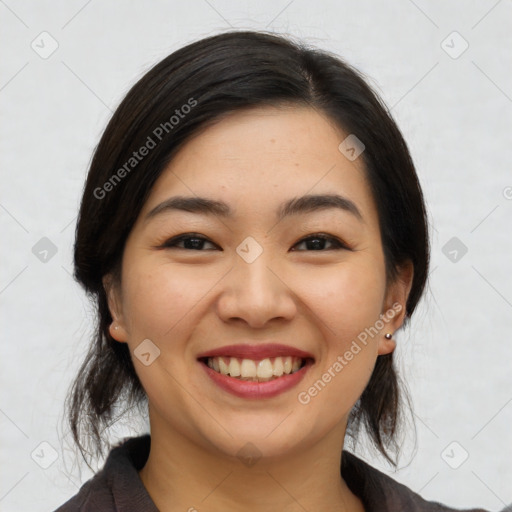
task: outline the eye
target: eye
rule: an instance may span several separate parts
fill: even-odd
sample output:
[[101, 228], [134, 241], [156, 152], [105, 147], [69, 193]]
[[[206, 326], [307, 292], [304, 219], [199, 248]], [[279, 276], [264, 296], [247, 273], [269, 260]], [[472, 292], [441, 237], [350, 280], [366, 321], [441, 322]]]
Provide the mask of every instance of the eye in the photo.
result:
[[202, 251], [206, 242], [217, 248], [217, 246], [204, 237], [198, 234], [194, 233], [187, 233], [179, 235], [168, 240], [161, 245], [162, 248], [173, 248], [189, 250], [195, 250]]
[[[295, 247], [304, 243], [309, 250], [318, 251], [326, 251], [325, 244], [331, 244], [331, 247], [327, 247], [327, 250], [337, 250], [341, 249], [350, 250], [348, 246], [343, 242], [337, 238], [333, 236], [321, 233], [317, 233], [309, 236], [303, 239], [294, 246]], [[293, 248], [290, 250], [294, 251], [297, 250]]]
[[[336, 237], [321, 233], [317, 233], [304, 238], [292, 247], [291, 251], [297, 251], [296, 247], [305, 244], [307, 251], [312, 251], [341, 250], [339, 249], [351, 250], [347, 245]], [[205, 237], [195, 233], [186, 233], [174, 237], [164, 242], [160, 247], [168, 249], [173, 248], [188, 250], [203, 251], [205, 244], [210, 244], [214, 250], [220, 248]]]

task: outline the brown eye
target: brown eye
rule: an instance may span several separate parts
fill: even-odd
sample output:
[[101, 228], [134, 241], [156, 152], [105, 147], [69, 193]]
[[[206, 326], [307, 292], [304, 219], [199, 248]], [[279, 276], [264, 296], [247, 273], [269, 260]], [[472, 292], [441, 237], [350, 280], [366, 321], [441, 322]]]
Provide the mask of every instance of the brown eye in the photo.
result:
[[[350, 250], [347, 245], [337, 238], [326, 234], [318, 233], [304, 238], [293, 247], [295, 247], [304, 243], [308, 250], [316, 251], [335, 250], [343, 249]], [[293, 248], [290, 250], [298, 250]], [[326, 250], [326, 244], [328, 245]], [[329, 244], [331, 245], [329, 248]]]
[[200, 235], [192, 233], [185, 234], [179, 235], [170, 239], [163, 244], [161, 248], [174, 248], [187, 250], [191, 250], [202, 251], [205, 243], [213, 245], [216, 249], [217, 246], [211, 242], [206, 238]]

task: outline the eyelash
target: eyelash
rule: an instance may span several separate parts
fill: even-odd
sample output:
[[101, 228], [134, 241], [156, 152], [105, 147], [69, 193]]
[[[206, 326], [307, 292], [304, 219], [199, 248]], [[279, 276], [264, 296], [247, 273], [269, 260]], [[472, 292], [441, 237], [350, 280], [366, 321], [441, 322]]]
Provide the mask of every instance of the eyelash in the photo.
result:
[[[327, 250], [338, 250], [342, 249], [347, 250], [351, 250], [343, 241], [334, 236], [323, 233], [314, 233], [298, 241], [295, 245], [297, 245], [313, 239], [325, 240], [334, 244], [334, 247], [330, 249], [326, 249], [307, 251], [305, 252], [324, 252]], [[203, 252], [201, 249], [188, 249], [184, 247], [177, 247], [177, 244], [184, 241], [192, 239], [208, 242], [214, 245], [214, 243], [207, 239], [207, 238], [195, 233], [185, 233], [172, 238], [163, 243], [160, 247], [168, 249], [174, 248], [182, 250], [187, 250]]]

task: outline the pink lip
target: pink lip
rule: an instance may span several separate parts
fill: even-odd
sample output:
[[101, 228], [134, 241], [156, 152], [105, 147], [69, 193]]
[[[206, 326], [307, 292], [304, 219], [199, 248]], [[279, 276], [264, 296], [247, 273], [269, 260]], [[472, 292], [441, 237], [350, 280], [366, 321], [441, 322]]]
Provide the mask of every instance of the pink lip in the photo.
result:
[[279, 344], [267, 343], [269, 344], [247, 345], [230, 345], [217, 348], [201, 354], [197, 356], [198, 359], [218, 356], [243, 358], [257, 360], [282, 356], [295, 356], [304, 359], [314, 359], [313, 355], [309, 353], [290, 346]]
[[[302, 379], [313, 364], [313, 359], [307, 359], [305, 365], [299, 370], [294, 373], [266, 382], [259, 382], [245, 381], [221, 374], [208, 367], [204, 362], [200, 361], [201, 366], [214, 383], [226, 391], [234, 395], [242, 398], [255, 399], [271, 398], [285, 392], [298, 384]], [[203, 356], [206, 357], [215, 357], [213, 356]], [[239, 357], [234, 355], [232, 357]]]

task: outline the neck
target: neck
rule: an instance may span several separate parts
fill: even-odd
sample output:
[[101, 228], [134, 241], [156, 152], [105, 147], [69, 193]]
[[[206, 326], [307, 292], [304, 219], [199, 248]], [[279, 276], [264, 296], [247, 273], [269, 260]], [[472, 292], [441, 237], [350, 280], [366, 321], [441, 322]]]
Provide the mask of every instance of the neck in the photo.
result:
[[247, 510], [254, 512], [273, 510], [288, 512], [311, 510], [365, 512], [361, 502], [349, 489], [340, 474], [340, 462], [346, 425], [339, 425], [317, 443], [304, 450], [278, 458], [263, 458], [244, 464], [239, 459], [204, 448], [180, 433], [163, 428], [151, 419], [151, 450], [146, 464], [139, 474], [143, 483], [160, 512], [191, 511], [206, 509], [211, 512]]

